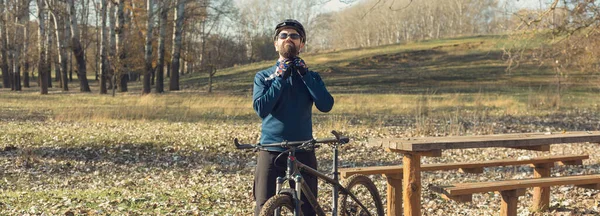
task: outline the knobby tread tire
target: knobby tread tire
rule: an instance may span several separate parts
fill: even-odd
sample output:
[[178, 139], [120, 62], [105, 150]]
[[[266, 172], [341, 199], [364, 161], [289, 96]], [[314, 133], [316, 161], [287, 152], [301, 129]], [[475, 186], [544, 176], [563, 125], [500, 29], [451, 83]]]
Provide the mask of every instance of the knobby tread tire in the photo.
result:
[[293, 200], [291, 196], [287, 194], [278, 194], [268, 199], [266, 203], [263, 206], [260, 213], [260, 216], [273, 216], [276, 209], [280, 207], [286, 208], [293, 212], [295, 208], [295, 206]]
[[[384, 210], [381, 198], [377, 189], [375, 185], [367, 176], [358, 174], [354, 175], [347, 179], [343, 185], [347, 189], [351, 192], [354, 187], [361, 185], [365, 187], [369, 192], [370, 196], [374, 203], [376, 208], [376, 216], [384, 216]], [[339, 199], [339, 203], [340, 207], [338, 212], [340, 216], [355, 216], [347, 213], [346, 209], [350, 207], [346, 201], [353, 199], [347, 194], [342, 193]], [[360, 198], [356, 193], [355, 195]]]

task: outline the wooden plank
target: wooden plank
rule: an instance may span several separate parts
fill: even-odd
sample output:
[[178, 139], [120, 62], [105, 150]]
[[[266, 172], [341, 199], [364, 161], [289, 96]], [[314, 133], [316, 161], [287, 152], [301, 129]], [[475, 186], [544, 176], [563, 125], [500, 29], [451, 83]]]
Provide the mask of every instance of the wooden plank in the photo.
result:
[[522, 188], [543, 187], [547, 187], [559, 185], [579, 185], [600, 184], [600, 174], [595, 175], [570, 176], [562, 177], [557, 177], [539, 178], [529, 179], [511, 180], [492, 182], [462, 183], [451, 186], [446, 186], [442, 187], [438, 186], [432, 186], [430, 187], [432, 191], [439, 192], [451, 196], [464, 195], [476, 193], [481, 193], [493, 191], [502, 191], [513, 190]]
[[402, 195], [403, 197], [402, 186], [402, 175], [393, 174], [391, 175], [386, 175], [387, 183], [387, 211], [388, 215], [401, 215], [403, 211], [402, 206], [403, 202]]
[[478, 174], [483, 173], [484, 169], [484, 167], [478, 167], [476, 168], [461, 168], [460, 167], [459, 172], [464, 173]]
[[559, 165], [567, 166], [568, 165], [583, 165], [583, 161], [581, 160], [570, 160], [566, 161], [558, 161]]
[[386, 148], [385, 150], [389, 152], [395, 152], [405, 154], [411, 153], [412, 154], [419, 154], [420, 156], [435, 157], [441, 157], [442, 155], [442, 151], [440, 150], [421, 151], [405, 151], [396, 149]]
[[403, 177], [403, 185], [404, 215], [407, 216], [420, 216], [421, 206], [421, 177], [420, 162], [421, 156], [418, 154], [403, 154], [403, 164], [404, 168]]
[[550, 145], [540, 145], [538, 146], [533, 146], [517, 147], [513, 147], [516, 149], [530, 150], [537, 151], [550, 151]]
[[584, 185], [575, 185], [575, 186], [588, 189], [600, 190], [600, 184], [588, 184]]
[[442, 197], [447, 200], [452, 200], [456, 202], [463, 203], [473, 202], [472, 201], [472, 195], [465, 195], [453, 196], [449, 196], [445, 194], [442, 194]]
[[[546, 156], [522, 160], [508, 159], [484, 161], [437, 164], [423, 164], [421, 167], [421, 171], [432, 171], [453, 170], [462, 168], [465, 169], [472, 169], [486, 167], [509, 166], [531, 164], [540, 164], [564, 161], [581, 161], [585, 159], [589, 159], [589, 155], [553, 155], [551, 156]], [[346, 168], [340, 168], [341, 178], [346, 178], [352, 175], [357, 174], [371, 175], [378, 174], [385, 174], [402, 173], [403, 169], [401, 165], [394, 165], [390, 166], [376, 166], [368, 167]]]
[[[548, 209], [550, 202], [550, 187], [548, 186], [546, 187], [534, 187], [533, 196], [532, 211], [545, 211]], [[534, 168], [534, 178], [543, 178], [550, 177], [551, 167], [555, 164], [551, 163], [545, 164], [536, 164]]]
[[500, 216], [515, 216], [517, 215], [518, 201], [518, 194], [517, 190], [510, 190], [508, 191], [502, 191], [501, 194], [502, 199]]
[[498, 135], [468, 136], [444, 137], [426, 137], [404, 138], [394, 138], [374, 139], [369, 141], [369, 146], [403, 150], [406, 151], [426, 151], [440, 149], [488, 148], [493, 147], [522, 147], [569, 143], [596, 143], [600, 142], [600, 131], [577, 131], [575, 132], [570, 132], [553, 134], [537, 133], [504, 134]]

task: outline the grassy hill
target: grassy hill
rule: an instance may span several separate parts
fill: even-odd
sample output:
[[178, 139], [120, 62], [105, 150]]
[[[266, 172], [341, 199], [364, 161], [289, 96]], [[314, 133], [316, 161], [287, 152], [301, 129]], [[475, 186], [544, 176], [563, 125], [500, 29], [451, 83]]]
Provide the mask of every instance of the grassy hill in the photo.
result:
[[[426, 41], [362, 49], [344, 50], [303, 56], [311, 69], [321, 73], [332, 93], [367, 93], [371, 94], [386, 93], [417, 94], [434, 91], [440, 93], [470, 93], [479, 92], [508, 94], [509, 93], [519, 93], [533, 89], [538, 90], [552, 88], [555, 84], [555, 73], [551, 68], [526, 63], [510, 73], [506, 72], [506, 65], [503, 59], [502, 47], [510, 43], [503, 36], [478, 36]], [[272, 61], [234, 67], [220, 70], [215, 78], [215, 90], [222, 92], [247, 92], [251, 90], [253, 77], [256, 72], [272, 65]], [[589, 91], [598, 90], [598, 86], [593, 79], [577, 71], [571, 71], [569, 78], [564, 84], [569, 86], [570, 90]], [[202, 75], [193, 75], [182, 80], [185, 85], [204, 90], [208, 79]]]

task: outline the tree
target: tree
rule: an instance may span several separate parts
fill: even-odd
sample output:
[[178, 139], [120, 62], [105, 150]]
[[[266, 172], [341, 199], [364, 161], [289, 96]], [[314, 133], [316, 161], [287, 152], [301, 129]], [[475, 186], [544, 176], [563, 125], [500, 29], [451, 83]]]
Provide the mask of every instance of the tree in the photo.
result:
[[151, 91], [151, 77], [153, 72], [152, 61], [152, 33], [154, 25], [154, 0], [147, 0], [147, 25], [145, 43], [145, 58], [144, 56], [145, 64], [145, 68], [143, 82], [143, 87], [142, 94], [149, 94]]
[[107, 94], [107, 90], [106, 85], [108, 76], [107, 71], [107, 62], [108, 64], [106, 47], [107, 45], [107, 38], [108, 38], [106, 26], [107, 12], [107, 4], [106, 0], [100, 0], [101, 7], [100, 11], [101, 15], [100, 36], [100, 90], [100, 94]]
[[[64, 10], [65, 9], [64, 5], [57, 4], [53, 4], [49, 10], [53, 20], [55, 32], [57, 51], [60, 68], [60, 74], [57, 74], [62, 86], [63, 91], [68, 91], [67, 63], [67, 51], [66, 38], [69, 38], [69, 32], [67, 28]], [[51, 5], [48, 0], [46, 0], [46, 4], [50, 6]], [[62, 38], [60, 33], [62, 29]]]
[[183, 25], [184, 17], [185, 6], [186, 0], [177, 0], [177, 3], [175, 15], [174, 26], [173, 47], [172, 52], [171, 67], [170, 86], [169, 90], [180, 90], [179, 83], [180, 54], [182, 43], [182, 29]]
[[[504, 54], [507, 64], [507, 71], [510, 72], [515, 69], [524, 61], [534, 61], [541, 67], [551, 68], [555, 73], [557, 103], [553, 106], [560, 108], [561, 93], [564, 88], [563, 83], [568, 77], [570, 71], [579, 70], [588, 77], [598, 74], [600, 67], [600, 1], [567, 1], [553, 0], [543, 10], [520, 10], [513, 14], [516, 18], [514, 28], [510, 38], [521, 43], [504, 46]], [[533, 46], [534, 42], [540, 45]]]
[[77, 23], [77, 18], [75, 4], [74, 0], [68, 0], [69, 8], [70, 19], [71, 39], [71, 47], [76, 60], [78, 66], [77, 68], [78, 70], [77, 75], [80, 82], [80, 92], [90, 92], [90, 90], [87, 78], [85, 56], [85, 51], [82, 46], [80, 40], [80, 32]]
[[0, 62], [0, 67], [2, 71], [3, 87], [6, 88], [11, 88], [11, 81], [9, 74], [10, 74], [9, 70], [8, 53], [8, 31], [6, 23], [5, 16], [6, 5], [4, 0], [0, 0], [0, 40], [1, 48], [0, 52], [2, 56], [1, 64]]
[[157, 52], [158, 58], [156, 73], [156, 93], [164, 93], [164, 73], [165, 51], [165, 44], [166, 30], [168, 14], [168, 8], [170, 5], [168, 1], [164, 1], [160, 4], [159, 21], [159, 31], [158, 48]]
[[[116, 57], [117, 61], [111, 65], [114, 69], [113, 80], [116, 84], [118, 76], [119, 88], [121, 92], [127, 92], [128, 88], [127, 84], [129, 76], [126, 76], [126, 71], [125, 60], [127, 52], [124, 48], [125, 44], [125, 16], [124, 12], [125, 0], [117, 0], [117, 10], [116, 14], [117, 22], [115, 29], [116, 37], [115, 43]], [[113, 97], [116, 91], [113, 88]]]
[[47, 9], [47, 5], [45, 4], [44, 0], [37, 0], [38, 12], [38, 46], [39, 50], [38, 69], [38, 77], [40, 85], [40, 94], [48, 94], [48, 74], [47, 74], [49, 70], [47, 70], [48, 66], [46, 60], [47, 60], [46, 56], [46, 52], [47, 46], [45, 36], [46, 38], [45, 10]]
[[[21, 83], [21, 75], [20, 77], [22, 67], [25, 61], [26, 57], [24, 50], [26, 50], [25, 44], [25, 40], [21, 40], [26, 37], [24, 36], [27, 34], [27, 30], [26, 26], [29, 19], [29, 0], [18, 0], [15, 5], [16, 16], [15, 35], [15, 39], [13, 40], [15, 48], [14, 55], [13, 78], [13, 82], [12, 86], [15, 91], [21, 91], [22, 86]], [[21, 39], [17, 43], [17, 38]]]

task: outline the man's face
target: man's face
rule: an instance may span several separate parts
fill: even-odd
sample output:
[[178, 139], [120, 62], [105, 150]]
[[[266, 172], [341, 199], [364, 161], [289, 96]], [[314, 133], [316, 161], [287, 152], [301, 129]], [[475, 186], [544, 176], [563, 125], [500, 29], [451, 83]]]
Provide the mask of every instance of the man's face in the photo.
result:
[[[294, 35], [299, 35], [295, 29], [288, 28], [284, 29], [278, 34], [277, 39], [274, 43], [275, 49], [279, 53], [280, 57], [290, 59], [298, 55], [300, 51], [304, 46], [300, 37], [296, 37], [296, 39], [293, 39]], [[283, 38], [281, 37], [287, 35], [287, 37]]]

